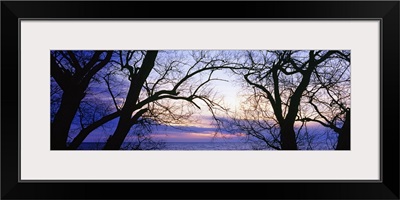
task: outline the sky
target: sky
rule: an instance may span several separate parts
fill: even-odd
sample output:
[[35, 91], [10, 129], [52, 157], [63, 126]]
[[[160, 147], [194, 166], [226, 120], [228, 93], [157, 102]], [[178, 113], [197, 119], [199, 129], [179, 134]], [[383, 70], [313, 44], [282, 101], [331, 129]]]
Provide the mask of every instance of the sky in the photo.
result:
[[[156, 139], [168, 142], [208, 142], [212, 141], [217, 142], [239, 142], [244, 138], [225, 133], [224, 135], [216, 134], [217, 128], [210, 112], [205, 104], [199, 103], [201, 109], [197, 109], [191, 119], [196, 122], [183, 124], [163, 125], [154, 126], [153, 133], [151, 133], [152, 137]], [[215, 92], [219, 95], [223, 97], [224, 106], [233, 112], [239, 109], [240, 105], [243, 100], [240, 96], [241, 87], [238, 83], [234, 83], [230, 75], [226, 72], [221, 71], [216, 73], [216, 76], [230, 82], [222, 81], [217, 81], [213, 82], [212, 86]], [[104, 141], [114, 129], [118, 121], [116, 119], [106, 124], [105, 126], [110, 128], [99, 128], [89, 135], [84, 142], [95, 142]], [[222, 115], [219, 117], [227, 117]]]

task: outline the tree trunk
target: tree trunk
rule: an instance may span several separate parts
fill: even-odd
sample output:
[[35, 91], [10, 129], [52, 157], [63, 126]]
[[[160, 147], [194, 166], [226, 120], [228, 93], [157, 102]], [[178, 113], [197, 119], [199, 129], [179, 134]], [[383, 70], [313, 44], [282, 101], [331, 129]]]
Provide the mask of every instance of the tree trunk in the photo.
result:
[[[55, 116], [51, 125], [51, 150], [66, 150], [66, 144], [71, 125], [80, 104], [80, 102], [84, 95], [85, 92], [73, 93], [66, 91], [63, 95], [59, 110]], [[71, 91], [76, 91], [75, 89]]]
[[[314, 58], [310, 50], [310, 55], [309, 66], [307, 70], [302, 73], [303, 77], [299, 85], [296, 89], [294, 93], [290, 98], [290, 103], [289, 107], [288, 112], [281, 126], [281, 136], [282, 150], [298, 150], [294, 128], [295, 119], [298, 113], [299, 107], [303, 93], [306, 89], [309, 84], [311, 75], [316, 66], [314, 62]], [[280, 95], [278, 92], [276, 95]]]
[[132, 126], [130, 115], [125, 113], [124, 115], [121, 115], [120, 119], [117, 126], [116, 130], [115, 130], [113, 135], [109, 138], [104, 147], [103, 150], [119, 150], [124, 141]]
[[137, 121], [141, 115], [147, 111], [147, 109], [140, 110], [132, 117], [133, 112], [138, 109], [135, 107], [137, 102], [144, 83], [152, 70], [158, 53], [158, 51], [147, 51], [147, 53], [143, 60], [143, 62], [139, 71], [139, 72], [130, 74], [131, 78], [131, 82], [124, 106], [121, 111], [121, 115], [116, 129], [114, 133], [108, 140], [103, 150], [118, 150], [121, 146], [131, 128]]
[[294, 126], [294, 123], [284, 123], [281, 127], [280, 133], [281, 135], [281, 144], [282, 150], [298, 150], [295, 136]]
[[345, 121], [342, 127], [340, 132], [337, 134], [339, 134], [338, 138], [338, 142], [336, 148], [336, 150], [350, 150], [350, 110], [345, 112], [347, 113], [346, 114]]
[[148, 111], [148, 109], [146, 108], [140, 110], [136, 112], [134, 116], [131, 119], [131, 112], [127, 112], [126, 110], [122, 112], [120, 119], [118, 123], [117, 128], [114, 133], [108, 140], [104, 148], [102, 149], [107, 150], [119, 150], [131, 128], [134, 124], [137, 124], [138, 120], [144, 113]]

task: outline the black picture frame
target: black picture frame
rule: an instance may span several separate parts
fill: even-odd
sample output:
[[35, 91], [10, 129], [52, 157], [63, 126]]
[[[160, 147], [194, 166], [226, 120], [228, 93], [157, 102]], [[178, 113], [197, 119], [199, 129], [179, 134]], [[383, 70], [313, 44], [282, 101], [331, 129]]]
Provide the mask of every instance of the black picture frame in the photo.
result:
[[[119, 1], [1, 1], [1, 142], [1, 199], [144, 199], [297, 199], [399, 199], [399, 11], [400, 3], [396, 1], [261, 1], [247, 2], [235, 1], [203, 2], [175, 1], [171, 2], [163, 1], [157, 2]], [[337, 181], [333, 182], [275, 181], [158, 181], [126, 182], [87, 182], [83, 181], [59, 182], [19, 182], [18, 162], [19, 156], [19, 145], [18, 138], [20, 105], [18, 72], [19, 54], [19, 23], [21, 18], [28, 19], [142, 19], [179, 19], [183, 20], [244, 19], [250, 20], [277, 19], [334, 19], [338, 20], [359, 19], [381, 19], [381, 127], [382, 145], [381, 170], [382, 180], [377, 182], [359, 181], [355, 182]], [[147, 189], [151, 189], [155, 192], [146, 193]]]

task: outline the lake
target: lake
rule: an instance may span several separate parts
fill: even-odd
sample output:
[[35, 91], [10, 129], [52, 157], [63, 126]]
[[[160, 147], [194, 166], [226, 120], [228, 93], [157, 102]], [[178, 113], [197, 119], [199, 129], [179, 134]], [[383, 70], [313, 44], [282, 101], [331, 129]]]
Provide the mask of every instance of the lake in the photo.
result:
[[[253, 146], [249, 143], [235, 142], [166, 142], [165, 144], [165, 148], [159, 150], [254, 150]], [[85, 142], [80, 146], [79, 150], [100, 150], [105, 144], [106, 143], [90, 142]]]

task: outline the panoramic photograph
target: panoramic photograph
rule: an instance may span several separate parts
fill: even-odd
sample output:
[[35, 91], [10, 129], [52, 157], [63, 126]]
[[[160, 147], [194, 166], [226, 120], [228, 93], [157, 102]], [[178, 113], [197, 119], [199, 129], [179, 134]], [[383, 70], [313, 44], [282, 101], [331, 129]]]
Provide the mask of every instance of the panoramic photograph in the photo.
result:
[[350, 135], [351, 85], [350, 50], [251, 50], [54, 50], [50, 51], [50, 104], [51, 119], [50, 142], [50, 150], [115, 150], [182, 151], [227, 151], [322, 150], [326, 151], [341, 150], [351, 150]]

